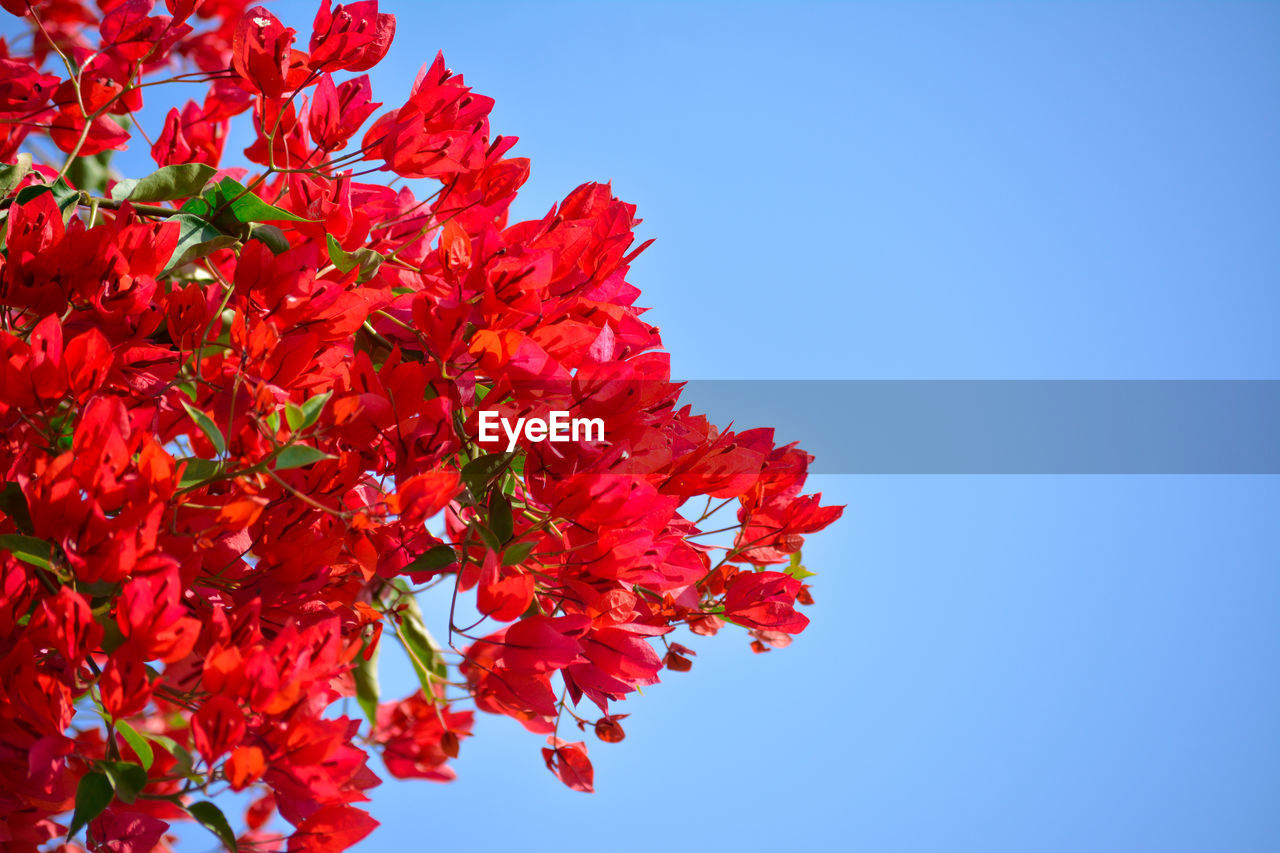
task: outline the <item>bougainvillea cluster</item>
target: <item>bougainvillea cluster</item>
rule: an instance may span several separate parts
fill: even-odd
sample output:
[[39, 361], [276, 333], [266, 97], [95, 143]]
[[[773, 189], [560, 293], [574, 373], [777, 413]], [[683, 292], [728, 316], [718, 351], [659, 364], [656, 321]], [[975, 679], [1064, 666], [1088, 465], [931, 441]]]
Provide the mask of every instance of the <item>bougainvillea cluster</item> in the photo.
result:
[[[681, 403], [657, 329], [645, 322], [629, 282], [636, 211], [600, 183], [579, 186], [540, 219], [509, 224], [508, 210], [530, 167], [488, 124], [493, 100], [475, 93], [437, 57], [421, 71], [403, 104], [374, 102], [367, 71], [388, 53], [396, 23], [373, 2], [321, 6], [307, 33], [242, 0], [0, 0], [26, 29], [0, 45], [0, 700], [0, 848], [15, 852], [81, 846], [120, 853], [168, 848], [171, 822], [197, 820], [230, 849], [345, 850], [377, 825], [362, 807], [381, 774], [447, 781], [476, 708], [523, 724], [558, 779], [578, 791], [594, 786], [584, 731], [607, 743], [625, 737], [617, 703], [667, 670], [689, 671], [693, 651], [668, 635], [742, 628], [757, 651], [784, 645], [808, 623], [795, 606], [812, 602], [798, 555], [805, 535], [830, 525], [841, 513], [802, 491], [810, 457], [764, 430], [721, 431]], [[606, 421], [606, 440], [485, 445], [475, 437], [481, 407], [515, 418], [565, 411]], [[422, 686], [400, 701], [381, 701], [375, 663], [388, 644], [405, 649]], [[470, 625], [457, 606], [432, 636], [414, 595], [433, 585], [485, 617]], [[111, 152], [144, 144], [158, 169], [129, 179], [115, 172]], [[153, 128], [138, 122], [144, 99], [197, 92]], [[232, 120], [253, 130], [241, 167], [223, 166]], [[251, 793], [247, 814], [230, 821], [210, 799], [227, 790]], [[708, 538], [719, 508], [737, 515], [725, 545]], [[345, 697], [364, 713], [341, 714]]]

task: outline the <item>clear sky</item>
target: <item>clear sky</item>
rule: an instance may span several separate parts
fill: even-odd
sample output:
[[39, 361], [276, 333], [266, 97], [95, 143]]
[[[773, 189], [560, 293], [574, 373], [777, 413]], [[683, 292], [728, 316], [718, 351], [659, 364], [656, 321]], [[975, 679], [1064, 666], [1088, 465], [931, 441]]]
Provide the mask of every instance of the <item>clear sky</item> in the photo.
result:
[[[382, 0], [400, 18], [397, 42], [374, 76], [375, 94], [394, 106], [438, 47], [477, 90], [496, 98], [495, 131], [518, 136], [534, 170], [516, 213], [535, 217], [583, 180], [613, 180], [617, 194], [637, 204], [655, 244], [632, 268], [683, 378], [1280, 378], [1280, 5], [1266, 3], [435, 4]], [[1280, 485], [1275, 477], [880, 477], [823, 477], [817, 485], [849, 508], [843, 521], [804, 550], [814, 578], [813, 626], [789, 648], [756, 657], [733, 635], [698, 641], [696, 665], [632, 701], [624, 743], [590, 742], [598, 794], [567, 791], [540, 764], [540, 741], [507, 719], [481, 718], [450, 786], [389, 782], [375, 792], [373, 812], [385, 825], [362, 850], [669, 851], [1263, 851], [1280, 849]], [[308, 33], [314, 1], [271, 4], [286, 23]]]

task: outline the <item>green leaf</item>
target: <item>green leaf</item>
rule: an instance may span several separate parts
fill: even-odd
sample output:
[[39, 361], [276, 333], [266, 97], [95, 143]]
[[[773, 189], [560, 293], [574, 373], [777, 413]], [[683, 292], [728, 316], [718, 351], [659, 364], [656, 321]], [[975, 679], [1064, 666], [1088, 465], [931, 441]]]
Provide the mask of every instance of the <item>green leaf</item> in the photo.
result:
[[178, 243], [171, 258], [162, 273], [166, 274], [191, 261], [207, 256], [216, 250], [236, 244], [236, 238], [223, 233], [208, 222], [198, 216], [187, 214], [178, 214], [168, 220], [178, 222], [180, 227]]
[[188, 488], [209, 479], [217, 474], [221, 467], [219, 461], [194, 457], [177, 460], [186, 463], [180, 482], [180, 488]]
[[216, 451], [220, 456], [226, 454], [226, 444], [223, 435], [212, 419], [207, 414], [183, 400], [179, 400], [187, 412], [214, 446]]
[[443, 680], [447, 678], [447, 668], [439, 645], [426, 628], [421, 610], [415, 598], [402, 577], [392, 583], [402, 594], [398, 603], [405, 606], [398, 614], [399, 618], [394, 620], [396, 633], [409, 656], [424, 692], [429, 698], [434, 697], [433, 679]]
[[227, 212], [238, 222], [245, 223], [280, 221], [310, 221], [268, 203], [232, 178], [224, 178], [204, 193], [200, 200], [193, 199], [183, 206], [183, 211], [211, 217], [214, 213]]
[[236, 836], [223, 812], [214, 803], [207, 801], [199, 801], [188, 806], [187, 810], [195, 820], [215, 835], [230, 851], [238, 851]]
[[0, 511], [13, 521], [20, 531], [29, 535], [32, 531], [32, 522], [27, 501], [19, 485], [15, 482], [6, 482], [0, 490]]
[[786, 574], [798, 580], [802, 581], [809, 577], [814, 577], [816, 573], [808, 571], [805, 567], [801, 565], [802, 553], [798, 551], [790, 555], [790, 562], [789, 566], [785, 571]]
[[178, 381], [173, 386], [187, 396], [188, 400], [194, 403], [198, 400], [198, 390], [196, 384], [192, 381]]
[[276, 456], [275, 470], [284, 470], [306, 466], [324, 459], [331, 459], [335, 457], [309, 445], [299, 444], [294, 444], [286, 447]]
[[249, 238], [258, 240], [266, 245], [276, 256], [290, 250], [291, 245], [283, 231], [279, 228], [273, 225], [261, 223], [256, 223], [251, 226]]
[[28, 186], [18, 192], [15, 198], [15, 204], [25, 204], [45, 193], [51, 193], [62, 213], [65, 222], [79, 203], [81, 196], [80, 192], [69, 187], [62, 178], [58, 178], [54, 183]]
[[111, 198], [115, 200], [128, 200], [136, 202], [151, 202], [181, 199], [198, 195], [208, 181], [217, 171], [214, 167], [200, 163], [165, 166], [140, 179], [128, 179], [117, 182], [111, 190]]
[[507, 566], [516, 565], [524, 562], [532, 552], [535, 546], [535, 542], [530, 541], [514, 543], [506, 549], [502, 557], [502, 565]]
[[323, 394], [311, 398], [304, 402], [301, 408], [304, 416], [300, 429], [305, 429], [315, 424], [318, 420], [322, 412], [325, 405], [332, 395], [332, 391], [328, 391]]
[[346, 273], [358, 266], [360, 270], [357, 277], [358, 282], [362, 283], [367, 281], [375, 275], [385, 259], [383, 255], [366, 246], [349, 253], [340, 244], [333, 235], [329, 234], [327, 238], [328, 251], [330, 260], [341, 272]]
[[438, 545], [421, 554], [402, 569], [402, 573], [410, 573], [434, 570], [456, 563], [458, 559], [455, 550], [447, 545]]
[[380, 696], [380, 688], [378, 678], [378, 659], [380, 652], [380, 645], [374, 645], [366, 661], [364, 654], [368, 649], [368, 640], [366, 646], [358, 658], [353, 672], [356, 688], [357, 700], [369, 721], [371, 730], [376, 729], [377, 709]]
[[17, 559], [40, 568], [49, 569], [52, 553], [52, 546], [44, 540], [31, 536], [16, 534], [5, 534], [0, 536], [0, 550], [7, 550]]
[[118, 762], [102, 762], [99, 766], [113, 785], [116, 797], [125, 804], [131, 804], [136, 800], [139, 793], [146, 787], [148, 780], [147, 771], [141, 766], [131, 762]]
[[114, 151], [110, 150], [105, 150], [94, 155], [76, 157], [72, 162], [67, 172], [67, 177], [74, 186], [82, 190], [100, 193], [104, 191], [109, 180], [110, 174], [109, 164]]
[[30, 171], [32, 163], [32, 154], [23, 152], [17, 155], [15, 164], [0, 164], [0, 197], [7, 196], [13, 189], [17, 187]]
[[501, 490], [494, 490], [490, 495], [488, 510], [488, 526], [500, 544], [507, 542], [513, 534], [514, 524], [511, 504]]
[[285, 413], [286, 420], [291, 430], [295, 432], [301, 429], [305, 417], [300, 407], [291, 402], [286, 404]]
[[280, 424], [279, 413], [278, 411], [272, 411], [267, 415], [266, 420], [267, 425], [272, 435], [278, 433]]
[[485, 545], [489, 550], [496, 551], [501, 551], [502, 543], [494, 533], [486, 526], [476, 521], [472, 524]]
[[160, 746], [170, 753], [175, 759], [175, 766], [169, 771], [170, 775], [186, 777], [198, 781], [202, 781], [198, 775], [192, 773], [194, 760], [189, 751], [169, 736], [146, 732], [141, 734], [148, 740]]
[[480, 457], [466, 464], [461, 470], [460, 474], [461, 478], [471, 493], [474, 499], [479, 500], [493, 477], [507, 465], [513, 455], [508, 453], [495, 453]]
[[102, 773], [94, 771], [87, 774], [81, 778], [76, 791], [74, 812], [67, 833], [67, 840], [71, 839], [86, 825], [103, 812], [113, 799], [114, 789], [110, 780]]
[[130, 723], [122, 719], [114, 721], [115, 728], [121, 735], [138, 756], [144, 770], [149, 770], [154, 762], [154, 752], [150, 744]]

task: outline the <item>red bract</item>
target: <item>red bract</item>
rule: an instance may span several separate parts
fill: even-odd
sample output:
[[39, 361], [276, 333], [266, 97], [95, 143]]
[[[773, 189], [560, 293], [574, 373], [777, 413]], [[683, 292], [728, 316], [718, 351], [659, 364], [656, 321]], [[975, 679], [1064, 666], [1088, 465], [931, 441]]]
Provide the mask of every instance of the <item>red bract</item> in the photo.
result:
[[548, 768], [559, 777], [564, 784], [574, 790], [589, 793], [594, 791], [594, 779], [593, 768], [588, 757], [584, 742], [569, 743], [553, 736], [547, 740], [552, 748], [543, 748], [542, 752]]
[[237, 25], [232, 46], [231, 68], [254, 89], [267, 98], [279, 98], [288, 87], [291, 68], [301, 54], [291, 48], [297, 31], [283, 26], [275, 16], [261, 6], [255, 6], [247, 11]]
[[363, 144], [365, 149], [374, 149], [386, 162], [386, 167], [405, 177], [446, 177], [470, 172], [482, 166], [488, 142], [488, 115], [493, 105], [492, 99], [474, 94], [465, 86], [461, 75], [454, 75], [444, 66], [443, 54], [438, 54], [432, 65], [420, 72], [408, 102], [394, 114], [384, 115], [366, 134]]
[[59, 78], [54, 75], [41, 73], [27, 63], [0, 58], [0, 114], [9, 117], [21, 117], [27, 114], [35, 114], [48, 103], [53, 93], [59, 84]]
[[313, 34], [310, 43], [312, 69], [362, 71], [373, 67], [385, 56], [394, 37], [396, 24], [394, 16], [389, 14], [379, 14], [377, 0], [365, 0], [331, 9], [331, 0], [323, 0], [315, 18]]
[[367, 75], [346, 81], [335, 87], [331, 75], [326, 73], [320, 79], [315, 90], [308, 122], [309, 135], [314, 143], [325, 151], [336, 150], [344, 147], [349, 139], [381, 104], [371, 101], [369, 80]]
[[[29, 53], [0, 56], [0, 437], [0, 846], [23, 853], [65, 845], [72, 813], [91, 850], [161, 850], [169, 823], [193, 818], [225, 835], [224, 817], [193, 790], [253, 791], [242, 842], [299, 851], [344, 850], [376, 826], [361, 805], [379, 781], [371, 756], [394, 777], [450, 781], [475, 709], [508, 717], [548, 740], [545, 763], [571, 789], [590, 792], [595, 782], [584, 744], [561, 740], [561, 726], [592, 727], [603, 743], [625, 738], [616, 706], [669, 671], [689, 672], [694, 651], [669, 636], [684, 625], [699, 636], [738, 630], [756, 651], [785, 647], [808, 623], [795, 606], [812, 602], [798, 554], [805, 538], [841, 515], [802, 490], [811, 457], [762, 430], [723, 432], [683, 403], [657, 329], [645, 321], [629, 279], [637, 211], [602, 184], [583, 184], [539, 220], [509, 223], [508, 212], [530, 165], [509, 155], [516, 138], [489, 136], [490, 99], [473, 92], [437, 58], [418, 77], [406, 102], [371, 124], [360, 148], [342, 154], [376, 108], [368, 77], [334, 81], [330, 74], [368, 69], [387, 53], [395, 20], [368, 1], [318, 11], [307, 54], [294, 48], [295, 30], [242, 0], [167, 0], [165, 15], [150, 1], [4, 3], [30, 25]], [[160, 171], [116, 179], [95, 155], [123, 148], [141, 101], [175, 79], [205, 84], [205, 94], [172, 106], [150, 149]], [[481, 410], [516, 422], [568, 411], [606, 427], [553, 445], [527, 433], [480, 440]], [[376, 666], [381, 652], [406, 655], [422, 688], [403, 700], [380, 701]], [[426, 625], [414, 587], [467, 601], [485, 617], [477, 624]], [[219, 168], [233, 120], [253, 131], [245, 157], [262, 169]], [[425, 194], [360, 180], [375, 170], [440, 182]], [[19, 152], [34, 135], [65, 154], [47, 164]], [[733, 539], [716, 546], [719, 504], [738, 512]]]
[[808, 618], [794, 610], [794, 606], [801, 582], [781, 572], [766, 572], [738, 574], [728, 586], [725, 597], [724, 615], [736, 623], [752, 628], [770, 629], [786, 633], [799, 633], [808, 625]]
[[152, 147], [151, 154], [156, 163], [162, 166], [192, 163], [202, 163], [217, 166], [221, 158], [227, 129], [227, 121], [212, 117], [193, 101], [188, 101], [182, 110], [171, 109], [166, 118], [163, 130]]

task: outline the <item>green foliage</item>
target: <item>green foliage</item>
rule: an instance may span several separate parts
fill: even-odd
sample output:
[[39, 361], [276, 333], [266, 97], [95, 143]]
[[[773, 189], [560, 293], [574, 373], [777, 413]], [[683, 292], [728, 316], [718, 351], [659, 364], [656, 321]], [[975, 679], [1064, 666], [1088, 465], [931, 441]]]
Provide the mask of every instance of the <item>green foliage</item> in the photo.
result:
[[6, 482], [0, 490], [0, 511], [12, 520], [21, 532], [28, 534], [32, 532], [32, 522], [28, 505], [25, 496], [17, 482]]
[[31, 170], [32, 158], [29, 153], [19, 153], [14, 164], [0, 164], [0, 197], [4, 197], [20, 184], [23, 179]]
[[447, 670], [441, 648], [426, 628], [422, 612], [407, 584], [402, 578], [397, 578], [392, 585], [402, 593], [396, 604], [400, 608], [394, 621], [396, 634], [409, 656], [424, 692], [429, 697], [434, 696], [432, 679], [446, 680]]
[[187, 810], [196, 821], [215, 835], [230, 851], [237, 851], [238, 847], [235, 834], [223, 812], [214, 803], [207, 801], [200, 801], [188, 805]]
[[356, 697], [370, 724], [371, 729], [376, 729], [377, 709], [380, 696], [380, 688], [378, 678], [378, 659], [380, 652], [380, 645], [374, 645], [370, 651], [366, 640], [366, 646], [357, 660], [353, 672], [356, 688]]
[[524, 542], [518, 542], [511, 545], [504, 551], [502, 558], [502, 564], [505, 566], [517, 565], [525, 561], [533, 551], [536, 543], [529, 541]]
[[66, 837], [70, 840], [85, 826], [104, 811], [114, 797], [114, 786], [104, 773], [94, 771], [83, 776], [78, 785], [75, 797], [75, 807]]
[[310, 445], [300, 444], [292, 444], [282, 449], [276, 458], [275, 469], [283, 470], [307, 466], [324, 459], [336, 458]]
[[207, 414], [183, 400], [181, 403], [189, 415], [214, 446], [216, 451], [220, 456], [226, 454], [226, 444], [222, 432]]
[[113, 785], [116, 797], [125, 804], [132, 804], [146, 786], [148, 779], [147, 771], [141, 765], [130, 762], [113, 761], [100, 763], [99, 767]]
[[201, 217], [187, 214], [177, 214], [169, 220], [179, 222], [180, 229], [178, 243], [163, 273], [168, 273], [190, 262], [206, 256], [217, 250], [234, 245], [237, 241], [235, 237], [223, 233]]
[[180, 488], [188, 488], [203, 482], [216, 475], [221, 467], [217, 461], [198, 458], [188, 458], [177, 461], [186, 463], [180, 482]]
[[461, 469], [460, 477], [470, 492], [474, 500], [479, 500], [484, 494], [491, 480], [508, 465], [513, 455], [509, 453], [496, 453], [483, 456], [469, 462]]
[[128, 179], [117, 182], [111, 190], [111, 198], [117, 200], [127, 200], [135, 202], [150, 202], [176, 200], [197, 195], [217, 171], [214, 167], [199, 163], [166, 166], [141, 179]]
[[232, 178], [224, 178], [199, 197], [190, 199], [182, 208], [183, 212], [212, 219], [216, 223], [227, 225], [227, 230], [233, 230], [236, 222], [243, 224], [276, 221], [307, 221], [295, 214], [270, 204]]
[[458, 559], [455, 551], [447, 545], [437, 545], [417, 557], [402, 570], [405, 573], [410, 573], [440, 569], [456, 563]]
[[131, 724], [124, 720], [117, 720], [114, 724], [116, 729], [138, 756], [144, 770], [150, 770], [154, 760], [154, 751], [149, 743]]
[[50, 543], [35, 537], [19, 534], [5, 534], [0, 536], [0, 550], [7, 550], [17, 559], [42, 569], [49, 569], [51, 560], [52, 548]]
[[330, 260], [340, 271], [345, 273], [359, 266], [357, 280], [362, 283], [371, 279], [376, 273], [385, 259], [383, 255], [369, 248], [361, 248], [352, 253], [346, 252], [332, 235], [327, 235], [327, 243]]

